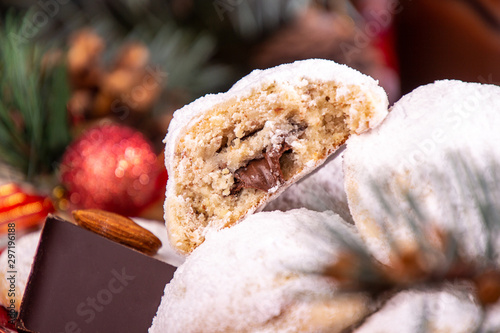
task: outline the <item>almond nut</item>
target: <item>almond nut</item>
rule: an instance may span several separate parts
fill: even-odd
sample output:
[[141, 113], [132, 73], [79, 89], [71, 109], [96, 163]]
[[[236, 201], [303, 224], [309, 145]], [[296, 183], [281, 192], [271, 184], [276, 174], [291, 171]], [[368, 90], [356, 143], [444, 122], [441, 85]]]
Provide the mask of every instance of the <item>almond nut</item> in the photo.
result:
[[154, 255], [162, 245], [161, 241], [152, 233], [139, 225], [129, 218], [113, 213], [97, 209], [89, 209], [85, 210], [75, 210], [72, 213], [77, 224], [82, 227], [114, 241], [132, 248], [148, 255]]

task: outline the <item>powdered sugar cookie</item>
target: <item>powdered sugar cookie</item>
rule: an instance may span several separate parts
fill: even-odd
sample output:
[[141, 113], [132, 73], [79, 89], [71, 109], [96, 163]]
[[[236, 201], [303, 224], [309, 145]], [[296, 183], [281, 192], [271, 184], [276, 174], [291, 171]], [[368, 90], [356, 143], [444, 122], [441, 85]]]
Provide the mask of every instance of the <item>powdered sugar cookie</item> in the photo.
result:
[[276, 197], [285, 189], [320, 165], [353, 133], [361, 133], [379, 124], [387, 113], [387, 96], [375, 80], [348, 67], [326, 60], [312, 59], [278, 66], [267, 70], [256, 70], [236, 83], [228, 92], [215, 95], [207, 95], [176, 111], [166, 138], [165, 160], [169, 176], [165, 206], [165, 218], [171, 242], [180, 252], [188, 253], [203, 242], [207, 229], [219, 229], [234, 224], [260, 208], [268, 201]]
[[168, 284], [149, 333], [171, 332], [339, 332], [355, 323], [369, 313], [372, 303], [367, 293], [359, 292], [340, 292], [335, 282], [321, 274], [337, 262], [343, 249], [334, 239], [332, 229], [341, 236], [361, 246], [361, 241], [352, 227], [343, 221], [339, 216], [329, 212], [320, 213], [301, 209], [287, 212], [262, 212], [254, 214], [235, 226], [216, 232], [209, 232], [204, 243], [197, 248], [177, 270], [172, 281]]
[[[483, 260], [499, 253], [487, 253], [498, 241], [494, 230], [487, 232], [486, 227], [494, 218], [485, 214], [484, 207], [500, 199], [500, 182], [498, 169], [500, 164], [500, 129], [500, 86], [444, 80], [418, 88], [404, 97], [394, 105], [389, 115], [380, 126], [365, 134], [350, 136], [344, 156], [345, 187], [351, 212], [358, 230], [377, 258], [385, 263], [391, 263], [394, 247], [403, 252], [415, 249], [423, 239], [439, 249], [444, 243], [457, 242], [459, 255], [466, 261]], [[438, 235], [447, 235], [445, 240]]]

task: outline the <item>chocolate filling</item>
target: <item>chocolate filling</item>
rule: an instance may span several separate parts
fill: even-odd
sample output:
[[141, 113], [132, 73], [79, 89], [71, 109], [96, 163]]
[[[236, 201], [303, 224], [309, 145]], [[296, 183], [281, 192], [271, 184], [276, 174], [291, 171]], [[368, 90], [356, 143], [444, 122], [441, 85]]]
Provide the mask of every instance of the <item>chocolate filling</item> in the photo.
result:
[[231, 190], [231, 194], [236, 194], [244, 188], [253, 188], [265, 191], [267, 192], [272, 188], [280, 184], [284, 181], [283, 175], [280, 164], [280, 158], [286, 151], [291, 150], [291, 146], [284, 141], [280, 144], [266, 150], [263, 158], [252, 160], [245, 166], [240, 168], [234, 173], [235, 183]]

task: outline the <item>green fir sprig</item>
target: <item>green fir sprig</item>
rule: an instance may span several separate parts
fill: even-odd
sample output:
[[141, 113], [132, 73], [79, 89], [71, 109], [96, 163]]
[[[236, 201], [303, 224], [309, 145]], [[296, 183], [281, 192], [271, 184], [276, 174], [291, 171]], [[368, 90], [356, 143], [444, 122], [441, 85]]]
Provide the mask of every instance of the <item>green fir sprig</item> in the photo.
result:
[[160, 67], [167, 75], [167, 91], [183, 91], [188, 99], [187, 102], [207, 93], [216, 91], [233, 78], [229, 66], [209, 63], [216, 48], [216, 40], [209, 33], [197, 32], [179, 28], [174, 22], [165, 22], [154, 31], [139, 23], [124, 39], [126, 40], [137, 40], [147, 45], [150, 52], [151, 63]]
[[35, 176], [52, 172], [56, 162], [60, 157], [71, 138], [70, 136], [66, 106], [70, 92], [67, 80], [66, 69], [63, 63], [47, 61], [48, 48], [39, 44], [34, 40], [19, 39], [24, 19], [9, 13], [0, 29], [0, 163], [6, 163], [23, 173], [29, 180], [33, 180]]

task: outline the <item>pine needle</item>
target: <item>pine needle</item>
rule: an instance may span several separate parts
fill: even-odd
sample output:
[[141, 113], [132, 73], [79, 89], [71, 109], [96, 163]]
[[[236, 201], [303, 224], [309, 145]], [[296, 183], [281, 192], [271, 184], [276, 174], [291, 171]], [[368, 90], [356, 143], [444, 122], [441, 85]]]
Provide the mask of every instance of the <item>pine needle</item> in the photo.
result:
[[43, 57], [48, 52], [48, 48], [41, 45], [34, 40], [22, 40], [22, 23], [32, 12], [28, 12], [24, 17], [17, 17], [11, 12], [7, 14], [4, 26], [0, 27], [0, 136], [2, 140], [0, 161], [9, 164], [24, 173], [28, 180], [33, 180], [38, 175], [52, 172], [55, 161], [59, 158], [70, 139], [66, 108], [66, 103], [69, 97], [69, 92], [65, 70], [61, 65], [57, 69], [49, 67], [42, 68]]

